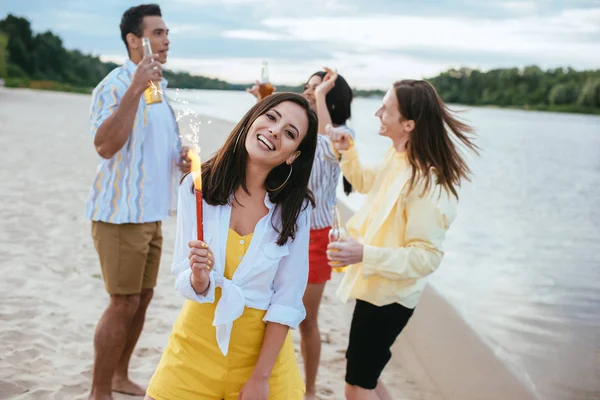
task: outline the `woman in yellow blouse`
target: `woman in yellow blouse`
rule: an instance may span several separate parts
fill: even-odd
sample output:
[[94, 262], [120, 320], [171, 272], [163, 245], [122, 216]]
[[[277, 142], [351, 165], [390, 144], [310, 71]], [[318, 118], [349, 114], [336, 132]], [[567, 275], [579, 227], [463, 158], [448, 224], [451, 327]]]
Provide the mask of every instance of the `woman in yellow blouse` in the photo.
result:
[[443, 256], [442, 245], [447, 230], [455, 218], [460, 184], [471, 175], [465, 160], [457, 148], [458, 143], [477, 153], [477, 148], [471, 138], [472, 129], [454, 117], [439, 97], [434, 87], [426, 81], [404, 80], [395, 83], [387, 92], [376, 115], [380, 120], [379, 134], [392, 139], [392, 144], [381, 164], [370, 168], [361, 164], [351, 138], [346, 132], [328, 127], [334, 148], [340, 153], [340, 165], [343, 173], [358, 192], [368, 194], [363, 206], [348, 222], [349, 241], [329, 244], [328, 257], [332, 266], [338, 263], [350, 266], [337, 291], [342, 300], [356, 299], [346, 356], [346, 398], [351, 399], [392, 399], [379, 377], [391, 356], [390, 348], [410, 318], [426, 283], [426, 279], [439, 265]]
[[177, 230], [172, 270], [176, 278], [176, 287], [187, 300], [173, 328], [169, 341], [148, 387], [146, 400], [302, 400], [305, 386], [296, 360], [289, 329], [297, 327], [306, 315], [302, 300], [308, 276], [309, 217], [314, 200], [308, 186], [317, 140], [317, 116], [303, 97], [292, 93], [272, 94], [256, 104], [232, 131], [223, 147], [202, 165], [203, 211], [204, 241], [197, 241], [196, 209], [192, 175], [188, 175], [180, 185], [178, 205]]

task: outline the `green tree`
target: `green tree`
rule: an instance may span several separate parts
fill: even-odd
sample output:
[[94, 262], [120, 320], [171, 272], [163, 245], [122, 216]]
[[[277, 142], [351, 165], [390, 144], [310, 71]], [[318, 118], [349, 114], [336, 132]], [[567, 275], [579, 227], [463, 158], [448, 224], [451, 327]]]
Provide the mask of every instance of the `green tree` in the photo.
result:
[[577, 103], [582, 106], [600, 108], [600, 78], [588, 78], [585, 83], [578, 99]]
[[60, 81], [64, 80], [64, 76], [69, 67], [67, 53], [62, 44], [62, 40], [57, 36], [48, 31], [44, 33], [36, 35], [33, 41], [33, 45], [32, 60], [34, 77], [38, 79], [46, 79]]
[[6, 78], [7, 76], [7, 67], [8, 55], [7, 51], [8, 37], [6, 34], [1, 34], [0, 32], [0, 77], [2, 78]]
[[549, 94], [549, 100], [550, 104], [555, 105], [560, 105], [575, 104], [579, 96], [580, 91], [578, 86], [573, 82], [566, 83], [561, 83], [554, 86], [551, 90]]
[[537, 109], [591, 112], [600, 113], [600, 108], [596, 100], [596, 91], [598, 86], [595, 82], [600, 80], [600, 70], [577, 71], [572, 68], [557, 68], [545, 71], [536, 66], [528, 66], [522, 69], [515, 68], [490, 70], [486, 72], [464, 68], [448, 70], [435, 77], [428, 79], [436, 88], [443, 99], [447, 102], [474, 105], [486, 105], [513, 106]]
[[33, 41], [32, 32], [29, 21], [24, 18], [20, 18], [9, 14], [4, 20], [0, 20], [0, 30], [8, 35], [9, 38], [7, 46], [9, 57], [9, 62], [15, 64], [28, 74], [32, 74], [35, 69], [32, 60]]

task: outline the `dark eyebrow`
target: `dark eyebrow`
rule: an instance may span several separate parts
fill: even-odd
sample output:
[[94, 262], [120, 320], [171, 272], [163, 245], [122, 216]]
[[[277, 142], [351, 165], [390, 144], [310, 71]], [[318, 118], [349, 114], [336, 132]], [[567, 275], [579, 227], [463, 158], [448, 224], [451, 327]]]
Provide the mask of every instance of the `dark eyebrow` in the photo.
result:
[[[291, 128], [293, 128], [299, 136], [299, 131], [297, 127], [295, 125], [291, 124], [289, 124]], [[283, 118], [282, 117], [281, 113], [277, 110], [276, 109], [272, 109], [272, 111], [276, 113], [279, 117], [279, 118]]]
[[[165, 29], [161, 28], [158, 28], [153, 31], [155, 33], [160, 33], [165, 32]], [[169, 31], [167, 30], [166, 30], [167, 32]]]

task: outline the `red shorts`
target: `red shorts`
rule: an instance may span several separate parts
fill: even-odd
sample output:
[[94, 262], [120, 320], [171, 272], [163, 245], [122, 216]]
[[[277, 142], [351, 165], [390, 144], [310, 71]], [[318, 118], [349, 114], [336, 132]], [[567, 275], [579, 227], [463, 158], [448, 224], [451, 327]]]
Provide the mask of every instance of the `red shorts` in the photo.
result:
[[329, 241], [328, 235], [330, 227], [310, 231], [309, 252], [309, 272], [308, 283], [316, 284], [317, 283], [323, 283], [331, 279], [332, 268], [328, 264], [328, 260], [326, 252]]

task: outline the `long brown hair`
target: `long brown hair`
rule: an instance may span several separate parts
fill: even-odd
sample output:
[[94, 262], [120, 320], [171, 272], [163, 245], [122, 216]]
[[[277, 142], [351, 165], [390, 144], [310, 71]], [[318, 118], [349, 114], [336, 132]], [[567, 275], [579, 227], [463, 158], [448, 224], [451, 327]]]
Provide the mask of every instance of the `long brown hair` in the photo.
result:
[[[287, 242], [288, 238], [294, 239], [297, 227], [297, 220], [301, 211], [310, 203], [314, 207], [314, 196], [308, 188], [308, 184], [311, 172], [317, 144], [317, 136], [318, 124], [316, 113], [311, 109], [307, 100], [299, 94], [283, 92], [271, 95], [256, 103], [244, 116], [230, 134], [223, 146], [202, 165], [203, 199], [210, 205], [221, 205], [230, 204], [236, 191], [240, 186], [248, 193], [246, 182], [246, 168], [248, 160], [248, 155], [245, 144], [249, 129], [256, 119], [280, 103], [288, 101], [299, 105], [305, 110], [308, 120], [308, 132], [296, 149], [302, 153], [294, 160], [292, 173], [287, 182], [280, 190], [269, 192], [269, 200], [275, 204], [280, 216], [281, 226], [276, 226], [273, 218], [273, 226], [279, 234], [277, 244], [281, 246]], [[270, 171], [265, 183], [267, 188], [276, 188], [282, 185], [290, 173], [290, 167], [284, 162]]]
[[432, 170], [436, 179], [435, 183], [458, 199], [458, 189], [463, 179], [470, 181], [471, 172], [455, 141], [478, 154], [478, 148], [473, 141], [473, 128], [455, 117], [441, 99], [436, 90], [429, 82], [421, 80], [403, 80], [394, 83], [395, 94], [399, 104], [400, 113], [403, 118], [414, 121], [415, 127], [411, 133], [407, 146], [407, 156], [412, 170], [408, 185], [409, 192], [418, 184], [423, 184], [423, 190], [422, 195], [430, 189], [432, 184]]

